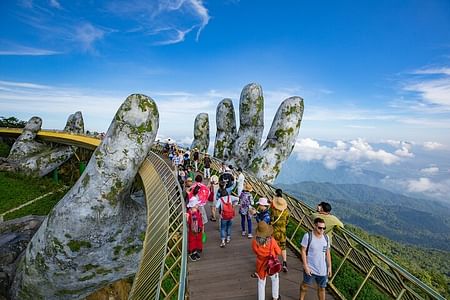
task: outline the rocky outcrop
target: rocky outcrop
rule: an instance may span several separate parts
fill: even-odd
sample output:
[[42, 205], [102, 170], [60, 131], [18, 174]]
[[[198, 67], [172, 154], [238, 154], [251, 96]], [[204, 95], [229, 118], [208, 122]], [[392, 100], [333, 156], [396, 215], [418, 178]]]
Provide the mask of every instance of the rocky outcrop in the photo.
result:
[[44, 219], [44, 217], [36, 216], [27, 216], [24, 217], [0, 223], [0, 299], [4, 298], [8, 298], [8, 291], [14, 277], [17, 265], [18, 259], [23, 253], [32, 237], [39, 227]]
[[61, 200], [48, 215], [28, 246], [11, 290], [12, 299], [81, 299], [108, 283], [128, 277], [136, 272], [138, 266], [146, 224], [146, 209], [136, 202], [128, 200], [131, 184], [148, 152], [155, 138], [159, 125], [159, 113], [153, 100], [143, 95], [134, 94], [128, 97], [119, 109], [112, 122], [105, 137], [92, 156], [84, 172], [72, 188]]
[[208, 114], [206, 113], [201, 113], [196, 116], [196, 117], [194, 125], [194, 138], [193, 142], [191, 146], [191, 149], [197, 148], [200, 152], [206, 152], [208, 151], [209, 143], [209, 121]]
[[[51, 148], [45, 144], [36, 140], [37, 131], [41, 130], [42, 120], [38, 117], [32, 117], [27, 123], [22, 133], [13, 145], [7, 160], [16, 165], [18, 170], [29, 175], [43, 177], [61, 165], [72, 157], [74, 152], [73, 148], [69, 146], [62, 146], [55, 148]], [[84, 124], [81, 112], [77, 112], [69, 116], [64, 131], [76, 133], [84, 133]]]
[[267, 182], [272, 183], [278, 175], [281, 169], [283, 162], [288, 158], [292, 151], [300, 128], [304, 108], [303, 99], [299, 97], [290, 97], [281, 104], [275, 116], [270, 130], [264, 143], [253, 157], [247, 170], [252, 173], [257, 177]]
[[236, 120], [234, 107], [231, 99], [225, 97], [218, 105], [216, 111], [216, 136], [214, 150], [214, 157], [227, 161], [232, 157], [232, 151], [237, 134], [236, 125]]

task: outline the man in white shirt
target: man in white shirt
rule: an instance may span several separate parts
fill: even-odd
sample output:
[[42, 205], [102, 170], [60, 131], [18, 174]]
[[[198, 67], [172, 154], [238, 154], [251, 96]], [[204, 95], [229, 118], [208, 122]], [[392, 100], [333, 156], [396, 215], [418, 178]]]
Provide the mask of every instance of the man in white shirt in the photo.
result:
[[314, 279], [319, 286], [318, 289], [318, 296], [319, 300], [325, 300], [325, 289], [327, 285], [328, 279], [332, 275], [332, 271], [330, 249], [330, 244], [327, 237], [324, 233], [326, 229], [324, 220], [320, 218], [316, 218], [314, 221], [314, 227], [312, 232], [307, 232], [303, 237], [301, 244], [301, 254], [303, 262], [304, 274], [303, 282], [300, 289], [300, 300], [304, 300], [307, 290], [308, 285], [312, 285]]
[[242, 171], [242, 168], [239, 167], [237, 170], [239, 174], [237, 180], [237, 196], [239, 197], [244, 188], [244, 185], [245, 177]]

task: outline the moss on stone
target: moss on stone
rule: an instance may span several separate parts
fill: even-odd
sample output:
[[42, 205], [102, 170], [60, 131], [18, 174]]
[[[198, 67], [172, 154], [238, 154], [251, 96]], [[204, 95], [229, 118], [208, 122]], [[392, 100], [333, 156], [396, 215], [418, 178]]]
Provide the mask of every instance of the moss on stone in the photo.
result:
[[133, 245], [131, 246], [130, 246], [126, 248], [124, 248], [125, 254], [127, 256], [128, 256], [135, 253], [139, 252], [142, 248], [142, 245]]
[[69, 239], [73, 237], [68, 233], [67, 232], [64, 236]]
[[90, 242], [89, 241], [77, 240], [70, 240], [67, 244], [67, 245], [71, 250], [72, 252], [76, 252], [80, 251], [80, 249], [84, 247], [85, 248], [91, 248], [92, 246]]
[[85, 188], [89, 182], [90, 180], [90, 175], [87, 173], [86, 172], [82, 181], [82, 185], [84, 189]]
[[95, 271], [96, 274], [101, 275], [107, 274], [112, 272], [112, 270], [107, 269], [100, 267], [101, 268], [97, 268]]
[[254, 160], [253, 158], [251, 165], [250, 164], [249, 168], [254, 174], [256, 174], [259, 169], [262, 162], [263, 158], [255, 158]]
[[115, 256], [118, 256], [119, 255], [122, 248], [123, 247], [119, 245], [117, 246], [116, 246], [113, 248], [114, 252], [113, 252]]
[[94, 273], [89, 274], [91, 275], [87, 275], [79, 278], [78, 281], [86, 281], [91, 279], [95, 277], [97, 275]]
[[287, 129], [280, 129], [276, 130], [275, 135], [278, 140], [284, 139], [283, 138], [287, 135], [292, 135], [294, 131], [295, 130], [291, 127]]
[[84, 272], [86, 272], [95, 268], [98, 268], [99, 266], [100, 265], [90, 264], [86, 264], [88, 265], [84, 265], [82, 268]]

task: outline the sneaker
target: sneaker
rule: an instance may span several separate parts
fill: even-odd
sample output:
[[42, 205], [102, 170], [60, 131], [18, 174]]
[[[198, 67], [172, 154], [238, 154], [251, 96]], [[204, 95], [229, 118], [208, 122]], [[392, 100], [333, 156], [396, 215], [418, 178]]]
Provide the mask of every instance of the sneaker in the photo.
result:
[[230, 243], [231, 239], [231, 237], [227, 237], [226, 242], [226, 243]]
[[246, 235], [246, 231], [242, 231], [242, 236], [245, 236]]
[[286, 273], [287, 271], [288, 273], [287, 263], [285, 260], [283, 263], [282, 271]]
[[193, 254], [189, 255], [189, 257], [191, 261], [197, 261], [197, 257], [196, 253], [191, 253]]
[[222, 241], [220, 245], [221, 248], [224, 248], [225, 246], [225, 241]]
[[201, 260], [199, 259], [201, 258], [199, 253], [197, 251], [196, 256], [197, 260]]
[[250, 239], [254, 237], [253, 236], [250, 232], [248, 235], [249, 240]]

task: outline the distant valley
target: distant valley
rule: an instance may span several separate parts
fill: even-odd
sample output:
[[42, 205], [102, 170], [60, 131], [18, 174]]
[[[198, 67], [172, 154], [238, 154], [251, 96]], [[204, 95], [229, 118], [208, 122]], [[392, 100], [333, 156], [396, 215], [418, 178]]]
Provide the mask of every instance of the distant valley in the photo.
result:
[[426, 248], [431, 248], [450, 251], [450, 205], [436, 201], [412, 198], [374, 187], [363, 184], [343, 184], [321, 183], [308, 181], [290, 184], [276, 184], [287, 192], [313, 206], [322, 201], [329, 202], [333, 208], [332, 213], [338, 216], [343, 222], [355, 225], [362, 228], [372, 234], [377, 234], [402, 243], [407, 243]]

